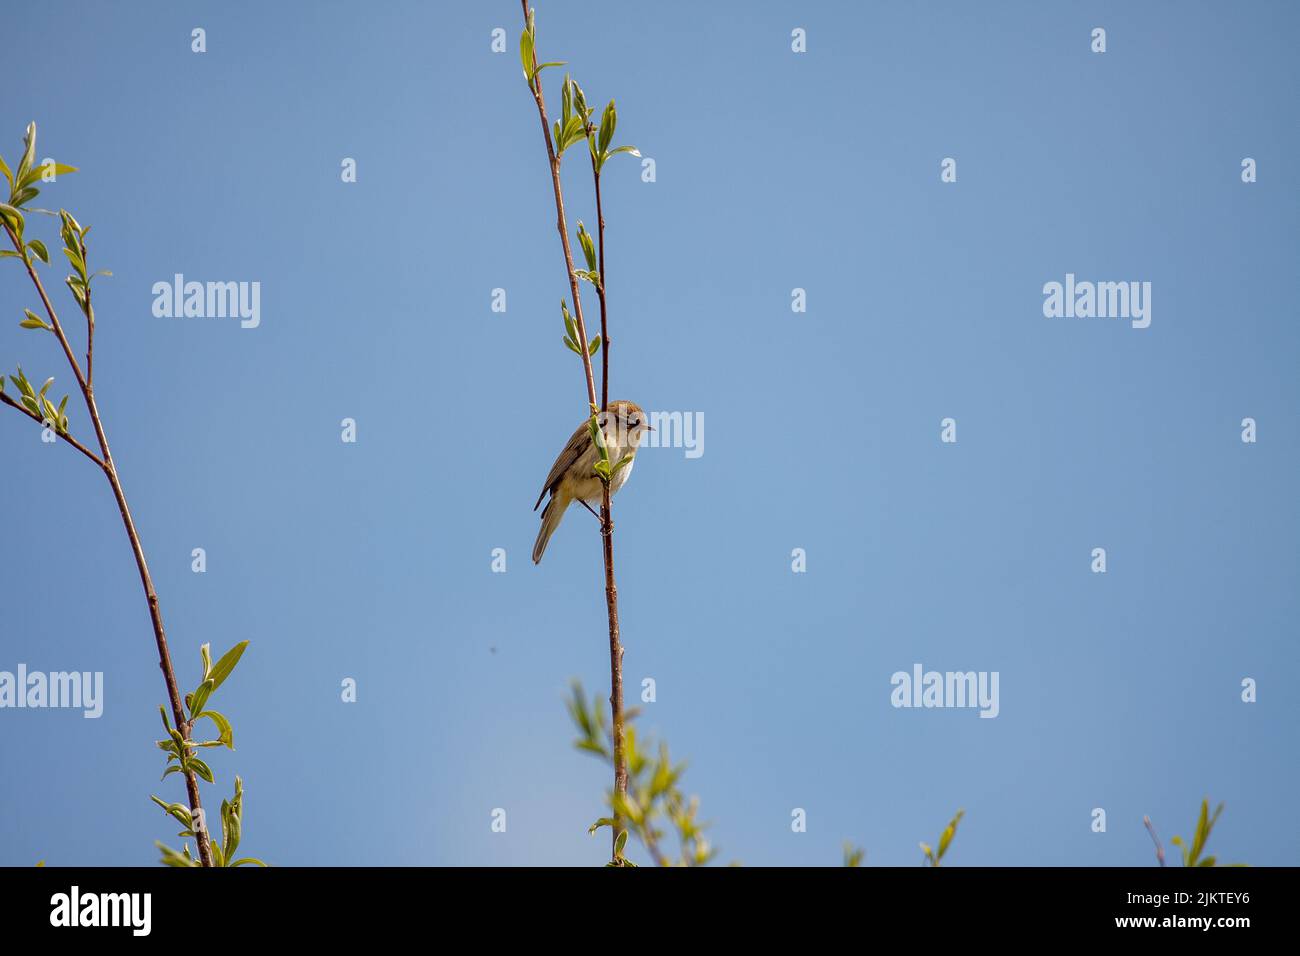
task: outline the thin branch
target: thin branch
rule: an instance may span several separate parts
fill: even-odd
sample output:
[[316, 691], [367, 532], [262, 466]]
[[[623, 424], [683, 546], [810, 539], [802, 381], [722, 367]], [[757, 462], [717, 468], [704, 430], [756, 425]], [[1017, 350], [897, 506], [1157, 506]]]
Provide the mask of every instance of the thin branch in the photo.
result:
[[606, 274], [604, 237], [605, 225], [602, 208], [600, 171], [595, 154], [591, 156], [597, 214], [599, 283], [597, 287], [600, 309], [602, 352], [602, 410], [607, 412], [609, 397], [609, 367], [610, 345], [607, 324]]
[[[88, 448], [69, 434], [55, 431], [59, 439], [64, 441], [87, 457], [101, 469], [105, 467], [103, 461]], [[46, 420], [34, 414], [24, 406], [14, 400], [6, 393], [0, 391], [0, 404], [5, 404], [17, 410], [39, 424], [45, 426]]]
[[[91, 287], [88, 281], [85, 287], [85, 314], [87, 322], [86, 377], [86, 385], [88, 390], [93, 390], [93, 352], [95, 327], [93, 307], [91, 300]], [[83, 264], [87, 261], [87, 252], [83, 237], [78, 237], [79, 247]]]
[[[611, 722], [614, 741], [615, 791], [621, 795], [627, 792], [627, 768], [623, 706], [622, 663], [623, 650], [620, 643], [617, 598], [613, 559], [612, 533], [613, 529], [610, 489], [607, 479], [603, 483], [601, 525], [608, 619], [611, 675]], [[557, 214], [557, 228], [560, 235], [566, 271], [574, 304], [574, 317], [582, 346], [580, 350], [589, 405], [593, 412], [608, 408], [603, 404], [598, 406], [592, 364], [586, 346], [588, 341], [582, 309], [578, 278], [576, 274], [567, 225], [560, 173], [560, 159], [551, 135], [536, 52], [534, 47], [530, 86], [538, 111], [548, 155]], [[612, 836], [615, 861], [619, 837], [627, 829], [616, 811]], [[602, 345], [606, 350], [603, 279], [603, 271], [599, 288], [602, 304]], [[530, 22], [528, 0], [521, 0], [525, 30]], [[605, 397], [607, 401], [608, 355], [606, 351], [604, 370]], [[599, 226], [603, 237], [603, 220]]]
[[[611, 674], [611, 693], [610, 700], [614, 738], [615, 790], [623, 794], [627, 789], [627, 768], [624, 734], [622, 663], [624, 651], [621, 640], [616, 583], [614, 573], [612, 499], [609, 483], [605, 481], [602, 492], [602, 527]], [[608, 412], [610, 344], [607, 322], [607, 291], [604, 236], [605, 226], [601, 196], [600, 169], [593, 154], [592, 163], [597, 216], [599, 282], [596, 286], [599, 300], [602, 344], [602, 411]]]
[[[557, 228], [560, 234], [567, 275], [574, 304], [574, 316], [583, 346], [588, 342], [582, 310], [578, 278], [575, 273], [574, 263], [568, 231], [560, 174], [560, 157], [557, 153], [552, 139], [536, 57], [534, 49], [533, 60], [534, 73], [531, 88], [538, 110], [547, 150], [557, 211]], [[585, 347], [579, 350], [583, 364], [589, 401], [593, 411], [598, 408], [592, 368], [589, 356]], [[527, 0], [521, 0], [523, 8], [526, 28], [529, 13]]]
[[[111, 486], [136, 562], [149, 610], [159, 656], [159, 666], [163, 673], [176, 727], [188, 740], [193, 723], [185, 719], [183, 704], [170, 656], [158, 600], [141, 543], [117, 473], [100, 416], [92, 387], [83, 375], [61, 324], [40, 279], [16, 234], [6, 223], [5, 228], [13, 245], [23, 259], [28, 273], [39, 294], [48, 316], [78, 383], [102, 453], [101, 466]], [[200, 817], [202, 808], [197, 779], [193, 771], [184, 770], [187, 794], [192, 815]], [[200, 860], [203, 866], [212, 867], [214, 863], [209, 842], [207, 823], [195, 831]]]
[[1164, 867], [1166, 865], [1164, 849], [1155, 831], [1149, 816], [1144, 816], [1143, 821], [1155, 845], [1157, 859], [1160, 867]]

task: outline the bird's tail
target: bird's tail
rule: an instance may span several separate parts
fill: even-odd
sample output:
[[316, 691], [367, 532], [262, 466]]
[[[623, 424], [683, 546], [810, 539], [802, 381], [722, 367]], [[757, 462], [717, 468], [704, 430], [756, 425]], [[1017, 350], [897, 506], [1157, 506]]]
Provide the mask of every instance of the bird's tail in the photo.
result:
[[541, 526], [533, 548], [532, 558], [535, 564], [539, 563], [544, 553], [550, 538], [560, 523], [569, 503], [566, 499], [562, 501], [554, 494], [549, 500], [543, 510], [541, 518]]

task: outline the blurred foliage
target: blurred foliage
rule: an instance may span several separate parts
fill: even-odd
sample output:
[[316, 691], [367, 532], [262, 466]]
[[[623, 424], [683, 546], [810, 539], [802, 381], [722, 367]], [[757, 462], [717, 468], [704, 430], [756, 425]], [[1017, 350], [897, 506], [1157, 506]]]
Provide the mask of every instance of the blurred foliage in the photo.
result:
[[[628, 786], [626, 795], [607, 790], [604, 800], [611, 813], [595, 821], [587, 831], [593, 835], [605, 827], [615, 827], [617, 817], [643, 847], [656, 866], [703, 866], [718, 854], [703, 833], [709, 825], [698, 820], [699, 801], [697, 796], [685, 796], [678, 785], [687, 765], [671, 761], [667, 743], [649, 738], [639, 740], [634, 723], [640, 709], [630, 708], [625, 713], [625, 748], [628, 770]], [[612, 732], [601, 699], [597, 696], [588, 701], [581, 683], [575, 681], [565, 703], [579, 735], [574, 744], [577, 749], [597, 756], [612, 768], [614, 763]], [[663, 844], [668, 829], [672, 829], [676, 846], [670, 849]], [[618, 855], [622, 856], [623, 846], [618, 846]]]
[[[1224, 803], [1219, 803], [1211, 815], [1209, 811], [1209, 802], [1207, 797], [1202, 802], [1193, 840], [1189, 846], [1180, 835], [1172, 837], [1170, 842], [1180, 848], [1183, 867], [1215, 867], [1218, 859], [1214, 856], [1202, 856], [1213, 828], [1224, 808]], [[1243, 866], [1246, 864], [1229, 864], [1233, 866]]]

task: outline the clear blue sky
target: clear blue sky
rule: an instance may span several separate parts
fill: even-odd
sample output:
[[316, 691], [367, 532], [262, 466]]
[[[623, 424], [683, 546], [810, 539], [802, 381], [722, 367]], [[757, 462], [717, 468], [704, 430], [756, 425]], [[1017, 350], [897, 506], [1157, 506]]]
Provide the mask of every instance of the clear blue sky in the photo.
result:
[[[1223, 860], [1296, 864], [1299, 396], [1296, 9], [1292, 4], [679, 3], [610, 5], [548, 1], [539, 10], [540, 53], [568, 62], [593, 101], [618, 100], [619, 136], [657, 161], [654, 184], [625, 156], [606, 172], [614, 393], [650, 408], [704, 413], [705, 455], [647, 450], [618, 500], [616, 537], [629, 690], [653, 676], [659, 693], [642, 720], [684, 758], [724, 861], [835, 865], [844, 838], [866, 847], [868, 864], [912, 865], [958, 806], [966, 809], [952, 864], [1152, 864], [1143, 813], [1168, 837], [1190, 831], [1202, 795], [1228, 803], [1211, 845]], [[562, 346], [558, 300], [566, 291], [538, 122], [519, 69], [517, 3], [25, 4], [8, 16], [0, 151], [14, 163], [26, 122], [39, 122], [39, 154], [78, 166], [39, 199], [92, 223], [92, 266], [115, 271], [98, 286], [97, 384], [108, 431], [152, 563], [180, 675], [195, 683], [200, 643], [253, 645], [215, 703], [235, 721], [236, 753], [214, 752], [209, 805], [245, 777], [245, 850], [280, 864], [600, 864], [608, 844], [588, 837], [608, 774], [576, 751], [561, 699], [571, 677], [602, 689], [608, 679], [598, 537], [589, 515], [571, 513], [539, 568], [529, 562], [537, 486], [585, 406], [577, 361]], [[0, 710], [0, 864], [150, 864], [175, 830], [147, 798], [184, 792], [154, 746], [163, 687], [135, 570], [107, 485], [88, 463], [0, 408], [5, 497], [0, 669], [104, 671], [107, 700], [99, 721], [68, 711]], [[889, 676], [913, 665], [1000, 672], [1000, 714], [891, 708]], [[261, 326], [153, 317], [151, 286], [180, 272], [190, 279], [261, 282]], [[1043, 284], [1065, 278], [1152, 282], [1152, 324], [1043, 317]], [[51, 339], [16, 327], [35, 298], [12, 261], [0, 270], [0, 364], [71, 382]], [[573, 219], [592, 220], [589, 174], [578, 160], [566, 174]], [[61, 261], [45, 271], [72, 326]], [[1108, 573], [1090, 573], [1092, 548], [1107, 548]], [[508, 810], [507, 834], [489, 832], [492, 808]], [[340, 703], [342, 678], [358, 680], [358, 703]], [[957, 444], [939, 442], [943, 417], [957, 419]], [[1258, 183], [1240, 182], [1242, 157], [1258, 161]], [[342, 158], [358, 160], [358, 183], [340, 182]], [[1258, 703], [1240, 702], [1242, 678], [1258, 680]], [[958, 182], [940, 183], [942, 158], [958, 160]], [[343, 417], [357, 419], [357, 444], [339, 441]], [[792, 28], [807, 29], [808, 53], [790, 52]], [[207, 53], [191, 53], [190, 29], [207, 29]], [[1245, 416], [1258, 420], [1258, 443], [1239, 440]], [[1094, 26], [1107, 29], [1107, 53], [1089, 51]], [[1090, 832], [1092, 808], [1108, 811], [1107, 833]], [[190, 572], [194, 547], [207, 549], [208, 573]], [[790, 832], [794, 807], [808, 811], [808, 833]], [[71, 401], [73, 433], [87, 435], [85, 412]], [[808, 572], [791, 573], [794, 547], [807, 549]], [[790, 311], [794, 287], [807, 289], [807, 313]], [[489, 49], [496, 26], [507, 28], [508, 52]], [[508, 572], [490, 572], [496, 547], [508, 550]], [[489, 310], [495, 287], [507, 289], [507, 312]]]

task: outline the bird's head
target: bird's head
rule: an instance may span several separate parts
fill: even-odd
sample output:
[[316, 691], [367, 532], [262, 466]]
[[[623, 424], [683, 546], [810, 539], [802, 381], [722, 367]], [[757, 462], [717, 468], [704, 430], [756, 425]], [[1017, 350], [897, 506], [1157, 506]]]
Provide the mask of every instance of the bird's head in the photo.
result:
[[654, 430], [645, 413], [639, 406], [632, 402], [619, 400], [609, 403], [609, 410], [611, 421], [607, 420], [605, 424], [606, 431], [613, 430], [619, 439], [619, 443], [625, 447], [635, 448], [647, 432]]

